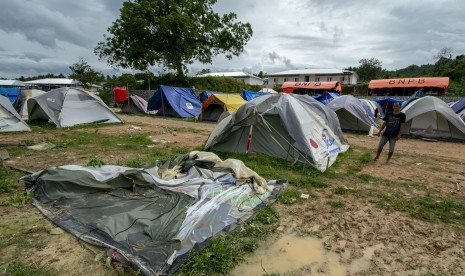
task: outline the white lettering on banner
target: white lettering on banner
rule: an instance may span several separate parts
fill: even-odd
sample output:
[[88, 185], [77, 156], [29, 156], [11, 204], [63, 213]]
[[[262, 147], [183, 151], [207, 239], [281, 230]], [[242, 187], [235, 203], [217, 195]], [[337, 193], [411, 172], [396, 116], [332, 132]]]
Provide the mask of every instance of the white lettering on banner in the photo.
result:
[[186, 103], [186, 107], [191, 110], [194, 108], [192, 104], [190, 103]]
[[54, 102], [55, 102], [55, 99], [51, 98], [47, 98], [47, 101]]

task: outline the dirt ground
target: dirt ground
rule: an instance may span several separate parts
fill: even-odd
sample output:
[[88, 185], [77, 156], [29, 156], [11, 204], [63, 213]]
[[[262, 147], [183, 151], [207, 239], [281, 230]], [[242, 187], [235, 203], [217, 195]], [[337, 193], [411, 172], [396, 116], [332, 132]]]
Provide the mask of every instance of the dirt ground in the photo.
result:
[[[329, 267], [330, 263], [324, 262], [315, 267], [310, 264], [290, 269], [294, 275], [465, 275], [465, 236], [464, 227], [457, 227], [441, 223], [430, 223], [410, 217], [407, 213], [394, 211], [379, 207], [364, 197], [350, 196], [343, 198], [346, 207], [335, 211], [323, 202], [336, 199], [329, 189], [316, 192], [318, 200], [307, 199], [301, 204], [288, 205], [276, 204], [281, 219], [279, 233], [280, 238], [297, 233], [306, 233], [316, 238], [326, 252], [337, 254], [337, 260], [344, 269], [342, 274], [337, 273]], [[418, 139], [401, 139], [398, 144], [391, 164], [385, 165], [386, 152], [381, 156], [380, 160], [366, 164], [360, 173], [373, 176], [384, 181], [394, 181], [408, 185], [422, 185], [435, 192], [454, 197], [461, 197], [465, 196], [464, 177], [459, 174], [465, 171], [465, 144], [459, 143], [425, 141]], [[61, 231], [48, 221], [32, 205], [19, 208], [8, 206], [0, 206], [0, 220], [13, 221], [17, 224], [9, 226], [11, 231], [28, 225], [30, 238], [41, 241], [30, 255], [24, 256], [24, 261], [38, 261], [55, 267], [61, 275], [80, 275], [84, 274], [105, 275], [115, 273], [94, 260], [100, 249], [79, 242], [75, 237]], [[179, 146], [191, 148], [202, 145], [216, 124], [150, 117], [120, 115], [127, 122], [123, 125], [97, 128], [100, 133], [115, 134], [130, 131], [152, 131], [155, 139], [167, 139]], [[19, 161], [25, 169], [33, 171], [49, 166], [75, 163], [82, 164], [82, 156], [67, 156], [64, 152], [51, 161], [28, 160], [26, 155]], [[379, 138], [352, 134], [344, 134], [354, 151], [374, 152]], [[350, 189], [362, 189], [362, 183], [335, 178], [332, 185], [346, 187]], [[403, 195], [406, 199], [426, 193], [424, 189], [413, 189]], [[0, 135], [0, 144], [7, 145], [16, 143], [12, 136]], [[39, 141], [45, 140], [41, 133], [31, 133], [28, 139]], [[3, 259], [13, 253], [15, 248], [0, 249]], [[177, 131], [182, 128], [197, 130], [191, 132]], [[18, 160], [10, 160], [11, 164], [18, 164]], [[93, 129], [82, 129], [82, 131], [96, 131]]]

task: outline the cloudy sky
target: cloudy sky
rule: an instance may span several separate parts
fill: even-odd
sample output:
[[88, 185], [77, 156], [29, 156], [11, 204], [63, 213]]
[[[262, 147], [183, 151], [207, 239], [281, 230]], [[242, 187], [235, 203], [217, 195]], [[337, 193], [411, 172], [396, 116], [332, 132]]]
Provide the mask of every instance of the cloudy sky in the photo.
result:
[[[452, 48], [453, 55], [465, 54], [465, 0], [375, 0], [369, 1], [325, 0], [219, 0], [214, 8], [218, 13], [233, 12], [237, 14], [238, 20], [251, 23], [254, 33], [243, 54], [230, 60], [222, 56], [215, 57], [212, 64], [194, 64], [188, 68], [191, 75], [206, 67], [213, 72], [226, 71], [264, 72], [271, 73], [289, 69], [318, 68], [343, 68], [359, 65], [358, 61], [363, 58], [378, 58], [384, 68], [391, 70], [403, 68], [412, 64], [420, 65], [434, 63], [434, 56], [444, 47]], [[0, 13], [0, 77], [11, 78], [50, 73], [70, 74], [69, 66], [82, 57], [95, 69], [106, 74], [118, 74], [123, 71], [115, 72], [93, 54], [93, 50], [113, 21], [118, 18], [123, 0], [82, 0], [78, 1], [64, 0], [0, 0], [2, 6]], [[154, 73], [160, 72], [162, 68], [151, 68]]]

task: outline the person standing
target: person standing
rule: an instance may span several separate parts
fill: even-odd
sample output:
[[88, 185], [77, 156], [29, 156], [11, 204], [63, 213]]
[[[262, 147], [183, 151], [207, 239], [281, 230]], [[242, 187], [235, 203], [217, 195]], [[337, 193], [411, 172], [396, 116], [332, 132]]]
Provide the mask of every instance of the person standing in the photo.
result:
[[393, 106], [393, 112], [389, 112], [383, 119], [383, 123], [377, 135], [379, 137], [382, 133], [377, 150], [376, 156], [373, 159], [373, 161], [377, 161], [386, 143], [389, 141], [389, 150], [388, 157], [385, 164], [389, 164], [392, 156], [394, 152], [396, 141], [399, 141], [406, 119], [406, 115], [400, 111], [401, 108], [400, 103], [396, 102]]

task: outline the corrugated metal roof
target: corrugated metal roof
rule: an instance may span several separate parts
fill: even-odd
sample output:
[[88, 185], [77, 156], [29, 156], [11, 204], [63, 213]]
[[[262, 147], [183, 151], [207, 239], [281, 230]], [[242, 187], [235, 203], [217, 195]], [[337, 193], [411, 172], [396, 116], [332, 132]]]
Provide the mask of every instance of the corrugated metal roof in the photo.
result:
[[0, 80], [0, 86], [25, 86], [25, 83], [22, 82], [17, 80]]
[[290, 70], [274, 73], [268, 74], [268, 76], [273, 76], [294, 75], [303, 75], [307, 74], [309, 75], [322, 74], [320, 75], [327, 74], [336, 74], [351, 73], [355, 73], [351, 71], [350, 71], [332, 68], [323, 69], [319, 68], [317, 69], [302, 69]]
[[214, 76], [235, 77], [250, 77], [262, 80], [262, 79], [256, 76], [242, 72], [213, 72], [215, 73], [210, 73], [199, 75], [199, 77]]
[[46, 79], [41, 79], [24, 82], [27, 84], [33, 84], [52, 85], [73, 85], [75, 84], [75, 80], [74, 79], [62, 78], [44, 78]]

